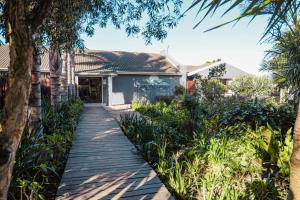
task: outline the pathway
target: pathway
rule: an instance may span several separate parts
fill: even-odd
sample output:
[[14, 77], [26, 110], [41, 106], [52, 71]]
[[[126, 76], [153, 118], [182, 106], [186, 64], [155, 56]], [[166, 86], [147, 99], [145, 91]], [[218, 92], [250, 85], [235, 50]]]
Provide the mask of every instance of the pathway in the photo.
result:
[[57, 200], [80, 199], [84, 200], [89, 199], [126, 199], [130, 200], [141, 199], [165, 200], [173, 198], [152, 169], [142, 158], [138, 153], [133, 145], [122, 132], [114, 118], [105, 110], [99, 106], [95, 105], [86, 105], [80, 119], [76, 132], [76, 137], [73, 143], [63, 177], [57, 193]]

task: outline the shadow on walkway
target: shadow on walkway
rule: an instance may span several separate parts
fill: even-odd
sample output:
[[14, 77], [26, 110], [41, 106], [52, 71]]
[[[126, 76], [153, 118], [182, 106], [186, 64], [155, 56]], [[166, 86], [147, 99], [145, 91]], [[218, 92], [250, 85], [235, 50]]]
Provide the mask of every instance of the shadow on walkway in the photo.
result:
[[90, 105], [85, 107], [76, 130], [76, 138], [71, 149], [66, 167], [57, 195], [57, 200], [78, 199], [128, 199], [132, 200], [137, 199], [150, 199], [165, 200], [173, 198], [151, 167], [136, 153], [136, 149], [133, 145], [122, 132], [114, 118], [105, 110], [98, 105]]

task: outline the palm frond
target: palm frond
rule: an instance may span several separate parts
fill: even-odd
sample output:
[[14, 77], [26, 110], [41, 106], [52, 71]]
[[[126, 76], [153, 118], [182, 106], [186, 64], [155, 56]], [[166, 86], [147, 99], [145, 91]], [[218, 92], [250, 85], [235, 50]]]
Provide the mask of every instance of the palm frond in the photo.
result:
[[185, 13], [189, 11], [194, 8], [198, 8], [196, 16], [198, 16], [202, 11], [204, 14], [199, 21], [195, 24], [193, 28], [196, 28], [206, 19], [209, 14], [214, 15], [220, 8], [224, 6], [229, 6], [222, 15], [223, 16], [230, 12], [234, 9], [238, 7], [242, 7], [240, 15], [226, 22], [210, 28], [205, 32], [210, 31], [231, 23], [236, 22], [243, 18], [247, 17], [251, 17], [250, 22], [258, 16], [263, 15], [269, 15], [270, 17], [268, 21], [266, 29], [264, 34], [262, 38], [269, 34], [276, 25], [280, 23], [284, 23], [284, 21], [288, 15], [288, 13], [295, 9], [300, 7], [300, 2], [296, 0], [251, 0], [253, 1], [245, 0], [196, 0], [186, 9]]

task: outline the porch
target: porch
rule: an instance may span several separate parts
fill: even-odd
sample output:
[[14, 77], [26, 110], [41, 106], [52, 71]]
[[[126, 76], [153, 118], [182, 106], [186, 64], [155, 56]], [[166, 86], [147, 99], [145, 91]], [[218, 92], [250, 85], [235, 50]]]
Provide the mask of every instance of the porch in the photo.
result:
[[111, 101], [110, 101], [112, 94], [112, 76], [78, 76], [76, 77], [77, 81], [78, 91], [78, 95], [80, 98], [84, 103], [94, 103], [101, 104], [109, 106], [111, 106]]

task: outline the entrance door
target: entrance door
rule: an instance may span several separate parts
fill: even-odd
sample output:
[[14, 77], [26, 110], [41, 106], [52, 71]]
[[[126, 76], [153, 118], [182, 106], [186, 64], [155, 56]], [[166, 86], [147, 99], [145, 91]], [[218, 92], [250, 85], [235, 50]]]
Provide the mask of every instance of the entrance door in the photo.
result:
[[79, 96], [81, 99], [82, 100], [87, 103], [102, 103], [102, 95], [101, 78], [87, 78], [79, 77], [78, 81], [79, 91]]

